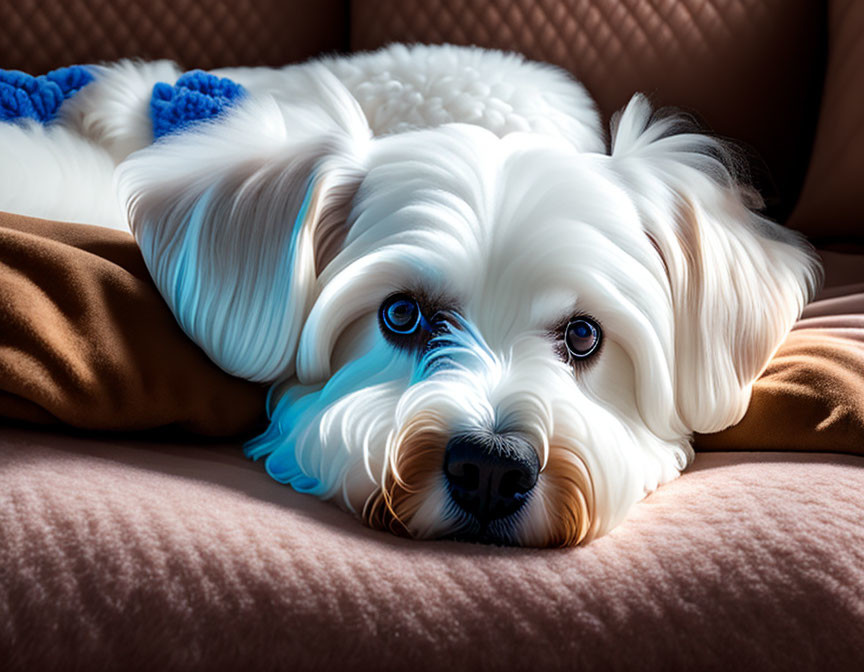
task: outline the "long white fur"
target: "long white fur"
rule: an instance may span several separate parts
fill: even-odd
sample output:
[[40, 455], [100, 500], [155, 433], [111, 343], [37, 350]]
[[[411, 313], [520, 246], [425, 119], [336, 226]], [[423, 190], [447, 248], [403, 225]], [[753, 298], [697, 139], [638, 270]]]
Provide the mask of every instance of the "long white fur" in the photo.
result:
[[[654, 119], [648, 101], [636, 95], [612, 128], [610, 152], [597, 113], [584, 89], [561, 71], [511, 55], [477, 49], [393, 46], [378, 52], [276, 69], [219, 70], [246, 87], [249, 97], [222, 118], [149, 144], [146, 104], [154, 81], [174, 81], [179, 73], [170, 63], [105, 65], [52, 128], [0, 124], [0, 210], [132, 229], [157, 285], [183, 328], [217, 364], [238, 376], [275, 383], [272, 430], [250, 447], [275, 477], [360, 512], [396, 464], [399, 431], [417, 417], [434, 416], [442, 433], [512, 426], [531, 438], [546, 469], [550, 446], [564, 446], [590, 473], [592, 517], [586, 540], [618, 524], [633, 504], [690, 463], [692, 431], [716, 431], [740, 420], [748, 405], [752, 385], [819, 283], [819, 269], [803, 240], [752, 212], [716, 141]], [[457, 364], [438, 370], [387, 344], [375, 315], [385, 296], [417, 289], [445, 301], [464, 321]], [[587, 312], [603, 325], [604, 347], [588, 366], [574, 367], [559, 358], [550, 331], [562, 318]], [[466, 523], [447, 496], [441, 474], [429, 481], [425, 500], [406, 528], [422, 539], [458, 532]], [[530, 502], [502, 528], [501, 539], [526, 545], [543, 543], [555, 518], [544, 470]], [[337, 219], [338, 247], [325, 253], [315, 242]]]

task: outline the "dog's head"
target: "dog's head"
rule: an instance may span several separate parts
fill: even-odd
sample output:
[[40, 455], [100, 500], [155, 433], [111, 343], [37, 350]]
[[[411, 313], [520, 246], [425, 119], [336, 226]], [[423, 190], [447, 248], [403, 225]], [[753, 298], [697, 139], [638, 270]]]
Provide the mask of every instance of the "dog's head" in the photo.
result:
[[249, 100], [223, 118], [159, 142], [122, 165], [119, 182], [137, 240], [157, 285], [185, 331], [227, 372], [272, 384], [269, 430], [247, 446], [252, 457], [265, 456], [268, 473], [298, 490], [335, 500], [371, 525], [420, 538], [456, 537], [535, 546], [576, 544], [610, 530], [643, 495], [678, 474], [691, 458], [690, 433], [720, 430], [743, 417], [752, 384], [802, 309], [819, 278], [814, 260], [800, 239], [749, 210], [716, 141], [676, 129], [674, 120], [652, 121], [649, 105], [637, 96], [616, 121], [610, 153], [586, 153], [557, 138], [522, 132], [500, 138], [476, 126], [452, 125], [373, 138], [358, 106], [336, 82], [323, 75], [315, 80], [314, 104], [282, 104], [272, 99]]

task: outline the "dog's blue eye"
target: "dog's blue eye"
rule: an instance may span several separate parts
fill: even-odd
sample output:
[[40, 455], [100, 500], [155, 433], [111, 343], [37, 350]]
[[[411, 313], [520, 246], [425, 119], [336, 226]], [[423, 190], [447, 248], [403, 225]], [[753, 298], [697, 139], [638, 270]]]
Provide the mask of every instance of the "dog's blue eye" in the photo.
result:
[[403, 295], [397, 295], [386, 300], [381, 307], [381, 320], [385, 328], [394, 334], [407, 335], [415, 332], [421, 323], [421, 312], [417, 301], [410, 297]]
[[597, 349], [601, 340], [601, 332], [599, 324], [588, 318], [581, 317], [572, 319], [568, 324], [565, 330], [564, 337], [564, 343], [571, 357], [578, 359], [583, 359], [593, 354]]

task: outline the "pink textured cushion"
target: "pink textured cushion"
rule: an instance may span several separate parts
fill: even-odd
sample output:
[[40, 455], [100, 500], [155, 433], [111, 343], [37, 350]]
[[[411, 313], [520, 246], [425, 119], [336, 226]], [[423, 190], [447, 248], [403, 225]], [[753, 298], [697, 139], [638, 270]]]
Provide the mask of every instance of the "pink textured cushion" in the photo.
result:
[[267, 480], [260, 466], [242, 459], [238, 446], [169, 446], [105, 438], [85, 439], [6, 429], [0, 433], [0, 656], [13, 669], [252, 669], [465, 670], [496, 669], [855, 669], [864, 636], [864, 457], [819, 454], [716, 453], [699, 455], [694, 468], [638, 505], [623, 526], [586, 547], [559, 551], [510, 549], [446, 542], [413, 542], [366, 529], [335, 508]]

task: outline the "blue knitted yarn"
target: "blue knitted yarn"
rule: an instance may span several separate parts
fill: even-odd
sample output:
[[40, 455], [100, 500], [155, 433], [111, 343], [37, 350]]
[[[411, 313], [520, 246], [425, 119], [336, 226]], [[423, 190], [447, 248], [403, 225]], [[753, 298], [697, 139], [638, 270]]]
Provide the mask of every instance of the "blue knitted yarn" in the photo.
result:
[[58, 86], [63, 93], [65, 99], [69, 98], [95, 79], [92, 74], [86, 67], [76, 65], [57, 69], [47, 73], [44, 77]]
[[183, 74], [174, 86], [164, 83], [158, 83], [154, 86], [150, 106], [150, 113], [153, 125], [154, 139], [183, 129], [197, 121], [215, 118], [243, 98], [246, 94], [245, 89], [231, 80], [198, 70], [194, 70]]
[[54, 119], [63, 102], [93, 80], [93, 76], [85, 66], [72, 66], [58, 69], [41, 76], [35, 77], [23, 72], [12, 70], [0, 70], [0, 121], [10, 121], [23, 118], [33, 119], [44, 124]]

